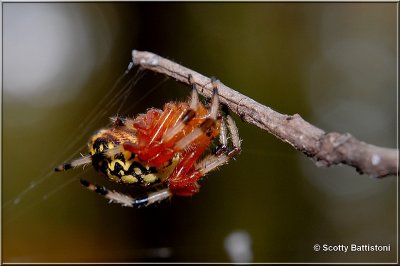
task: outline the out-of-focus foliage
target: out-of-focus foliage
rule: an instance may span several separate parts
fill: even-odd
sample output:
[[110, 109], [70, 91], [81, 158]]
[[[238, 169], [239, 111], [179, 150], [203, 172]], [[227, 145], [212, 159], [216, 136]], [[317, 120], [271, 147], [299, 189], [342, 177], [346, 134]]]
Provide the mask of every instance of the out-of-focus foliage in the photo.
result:
[[[353, 169], [346, 167], [320, 168], [286, 144], [235, 117], [243, 140], [243, 152], [237, 159], [205, 179], [199, 194], [191, 198], [175, 198], [156, 207], [141, 209], [131, 209], [113, 205], [81, 188], [77, 179], [80, 175], [102, 184], [108, 184], [89, 167], [52, 175], [40, 182], [57, 164], [86, 152], [85, 145], [91, 133], [108, 124], [108, 117], [118, 114], [133, 115], [172, 100], [185, 100], [190, 91], [170, 79], [144, 99], [137, 101], [163, 77], [148, 72], [138, 83], [120, 108], [108, 106], [112, 96], [105, 96], [129, 62], [132, 49], [151, 51], [176, 61], [206, 75], [218, 77], [221, 81], [248, 96], [282, 113], [299, 113], [308, 121], [328, 131], [349, 132], [360, 139], [377, 145], [396, 147], [396, 3], [135, 3], [3, 3], [3, 105], [2, 180], [3, 208], [2, 239], [3, 262], [115, 262], [136, 261], [228, 262], [234, 257], [225, 248], [235, 231], [243, 232], [250, 246], [234, 246], [240, 250], [252, 249], [241, 257], [257, 262], [394, 262], [396, 258], [396, 178], [390, 177], [380, 180], [358, 175]], [[347, 245], [353, 244], [391, 245], [391, 252], [314, 252], [314, 244]], [[102, 117], [97, 123], [83, 122], [93, 109]], [[36, 187], [14, 204], [13, 199], [32, 184]]]

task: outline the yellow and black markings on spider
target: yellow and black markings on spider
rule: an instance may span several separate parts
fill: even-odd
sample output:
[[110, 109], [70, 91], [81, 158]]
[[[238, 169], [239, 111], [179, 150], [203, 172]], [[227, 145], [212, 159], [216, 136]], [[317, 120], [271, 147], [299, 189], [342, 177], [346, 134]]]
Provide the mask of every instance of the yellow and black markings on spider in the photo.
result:
[[[179, 154], [176, 154], [172, 159], [168, 161], [162, 166], [157, 168], [147, 165], [143, 165], [137, 158], [135, 154], [129, 151], [124, 150], [109, 157], [105, 156], [105, 151], [112, 149], [126, 141], [133, 143], [138, 142], [133, 131], [121, 126], [120, 128], [108, 129], [101, 130], [92, 137], [88, 145], [94, 168], [105, 175], [111, 180], [118, 183], [122, 183], [131, 184], [138, 183], [142, 185], [147, 186], [165, 181], [175, 168], [179, 160]], [[115, 124], [121, 118], [117, 117], [114, 121]]]

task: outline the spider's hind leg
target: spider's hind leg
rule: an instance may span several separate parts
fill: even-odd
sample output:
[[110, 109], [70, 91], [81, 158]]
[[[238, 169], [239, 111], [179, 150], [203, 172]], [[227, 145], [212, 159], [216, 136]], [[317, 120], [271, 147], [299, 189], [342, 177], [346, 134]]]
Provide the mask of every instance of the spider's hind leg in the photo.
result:
[[113, 190], [112, 191], [103, 186], [98, 185], [91, 183], [87, 180], [81, 179], [80, 181], [82, 185], [91, 191], [95, 192], [100, 195], [108, 199], [109, 199], [110, 203], [117, 203], [123, 206], [128, 207], [144, 207], [169, 198], [173, 195], [168, 188], [164, 188], [154, 192], [148, 194], [143, 196], [134, 197], [124, 194], [118, 192]]

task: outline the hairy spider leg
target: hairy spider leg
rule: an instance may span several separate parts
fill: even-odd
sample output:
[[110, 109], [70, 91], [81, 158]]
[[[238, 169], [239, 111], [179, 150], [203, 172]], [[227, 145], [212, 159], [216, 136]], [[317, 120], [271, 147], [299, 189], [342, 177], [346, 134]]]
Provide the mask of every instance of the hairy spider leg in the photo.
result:
[[[233, 157], [240, 153], [241, 149], [241, 143], [235, 121], [228, 115], [222, 119], [220, 129], [220, 142], [221, 144], [218, 150], [213, 154], [208, 155], [204, 159], [197, 163], [196, 162], [208, 145], [206, 140], [200, 140], [199, 143], [206, 145], [201, 147], [196, 147], [196, 149], [189, 149], [180, 163], [178, 164], [169, 180], [170, 188], [174, 194], [183, 196], [192, 195], [198, 192], [199, 188], [197, 181], [199, 179], [207, 173], [216, 169], [220, 166], [227, 163]], [[227, 142], [228, 140], [227, 131], [229, 132], [233, 148], [228, 151]], [[226, 130], [225, 119], [227, 124], [227, 128]]]
[[69, 162], [66, 162], [58, 166], [53, 170], [56, 172], [65, 171], [76, 167], [81, 165], [85, 165], [91, 163], [92, 161], [92, 159], [90, 155], [88, 155], [83, 157], [82, 157]]
[[111, 202], [120, 204], [126, 207], [144, 207], [166, 199], [171, 197], [172, 195], [171, 191], [167, 188], [161, 189], [157, 191], [140, 196], [136, 197], [132, 197], [128, 195], [120, 193], [116, 191], [112, 191], [108, 189], [104, 186], [97, 185], [81, 178], [80, 183], [89, 190], [95, 192], [100, 195], [106, 198]]
[[187, 110], [180, 116], [178, 121], [173, 127], [168, 129], [163, 136], [162, 141], [165, 143], [172, 142], [176, 139], [179, 138], [179, 132], [182, 132], [188, 124], [195, 117], [199, 107], [199, 99], [197, 90], [192, 75], [189, 75], [189, 81], [192, 85], [192, 91], [191, 102], [188, 110]]
[[208, 117], [196, 128], [189, 134], [176, 143], [176, 148], [179, 149], [184, 150], [181, 161], [178, 164], [171, 175], [168, 180], [170, 189], [174, 194], [182, 196], [191, 196], [199, 191], [199, 186], [197, 182], [204, 174], [196, 170], [194, 166], [196, 162], [204, 152], [211, 142], [219, 133], [219, 128], [218, 124], [219, 120], [217, 120], [219, 105], [218, 93], [216, 81], [212, 81], [214, 86], [212, 102]]
[[219, 140], [219, 144], [215, 152], [218, 155], [223, 153], [226, 152], [226, 151], [228, 147], [227, 127], [226, 126], [225, 119], [221, 119], [220, 131]]
[[[240, 153], [241, 150], [240, 145], [240, 140], [238, 136], [232, 136], [233, 148], [231, 151], [226, 150], [225, 153], [219, 153], [219, 155], [213, 154], [208, 155], [204, 159], [197, 163], [196, 162], [206, 147], [201, 149], [197, 148], [189, 151], [185, 158], [176, 168], [169, 180], [170, 188], [174, 194], [184, 196], [189, 196], [197, 193], [199, 189], [199, 186], [196, 181], [209, 172], [215, 170], [220, 166], [227, 163], [231, 158]], [[232, 118], [229, 117], [228, 128], [230, 134], [235, 134], [237, 130]]]
[[186, 149], [182, 156], [183, 157], [176, 167], [171, 175], [168, 180], [169, 188], [174, 195], [185, 196], [191, 196], [199, 191], [199, 186], [197, 182], [203, 175], [199, 172], [195, 170], [194, 165], [207, 148], [211, 141], [206, 141], [200, 144], [195, 144], [191, 145], [188, 149]]
[[[241, 152], [241, 142], [236, 125], [233, 119], [229, 115], [225, 118], [227, 121], [228, 129], [232, 144], [233, 148], [230, 150], [222, 143], [221, 147], [214, 153], [216, 154], [211, 154], [207, 156], [195, 165], [195, 169], [202, 175], [204, 175], [216, 169], [224, 164], [228, 163], [229, 160], [237, 155]], [[226, 131], [221, 131], [220, 136], [223, 135], [221, 138], [228, 139]]]

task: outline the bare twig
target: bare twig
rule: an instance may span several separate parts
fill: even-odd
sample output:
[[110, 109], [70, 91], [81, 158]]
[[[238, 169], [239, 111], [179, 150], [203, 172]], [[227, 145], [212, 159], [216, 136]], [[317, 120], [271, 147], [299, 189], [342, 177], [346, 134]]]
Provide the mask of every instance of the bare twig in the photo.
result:
[[[259, 103], [220, 83], [219, 88], [220, 101], [244, 120], [274, 135], [283, 141], [288, 143], [315, 161], [317, 166], [329, 166], [339, 164], [345, 164], [355, 167], [358, 172], [367, 174], [376, 177], [382, 177], [390, 175], [398, 175], [398, 150], [374, 146], [358, 140], [348, 133], [342, 134], [334, 132], [328, 133], [312, 125], [306, 121], [298, 114], [290, 115], [281, 114]], [[164, 74], [173, 78], [182, 83], [189, 84], [188, 77], [190, 73], [198, 86], [202, 89], [198, 92], [206, 97], [212, 96], [212, 87], [209, 78], [169, 60], [152, 53], [133, 50], [132, 54], [133, 58], [133, 64], [152, 71]]]

